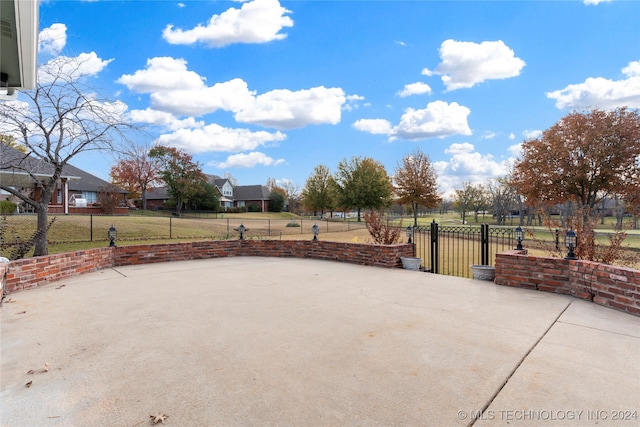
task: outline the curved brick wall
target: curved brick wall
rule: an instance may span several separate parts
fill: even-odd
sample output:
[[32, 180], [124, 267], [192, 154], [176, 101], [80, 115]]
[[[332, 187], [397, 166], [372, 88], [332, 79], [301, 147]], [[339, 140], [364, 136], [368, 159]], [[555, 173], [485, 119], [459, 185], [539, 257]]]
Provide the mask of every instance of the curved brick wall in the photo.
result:
[[231, 256], [253, 256], [309, 258], [353, 263], [362, 265], [395, 268], [401, 267], [400, 257], [413, 257], [413, 244], [388, 245], [358, 244], [323, 241], [235, 240], [223, 241], [206, 241], [182, 243], [156, 244], [117, 247], [113, 248], [107, 247], [47, 256], [22, 259], [10, 262], [10, 270], [6, 277], [6, 285], [5, 294], [36, 287], [68, 277], [109, 267], [184, 260], [204, 259]]
[[608, 265], [590, 261], [576, 260], [568, 260], [559, 258], [527, 256], [525, 251], [513, 251], [497, 254], [495, 263], [496, 271], [495, 284], [545, 291], [570, 295], [612, 308], [640, 316], [640, 270]]

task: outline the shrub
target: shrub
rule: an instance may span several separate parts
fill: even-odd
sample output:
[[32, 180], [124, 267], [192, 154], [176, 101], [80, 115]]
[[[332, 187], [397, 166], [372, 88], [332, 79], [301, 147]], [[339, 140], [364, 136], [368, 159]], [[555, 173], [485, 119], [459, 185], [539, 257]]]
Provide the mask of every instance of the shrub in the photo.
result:
[[288, 223], [287, 223], [286, 227], [300, 227], [301, 225], [299, 223], [295, 222], [290, 222]]
[[364, 212], [364, 217], [367, 229], [376, 244], [396, 244], [399, 240], [400, 234], [402, 227], [390, 225], [384, 218], [381, 212], [375, 211]]
[[260, 212], [260, 206], [256, 204], [251, 204], [249, 205], [248, 206], [248, 211], [251, 212]]
[[0, 201], [0, 215], [10, 215], [15, 213], [17, 206], [17, 204], [8, 200], [4, 200]]

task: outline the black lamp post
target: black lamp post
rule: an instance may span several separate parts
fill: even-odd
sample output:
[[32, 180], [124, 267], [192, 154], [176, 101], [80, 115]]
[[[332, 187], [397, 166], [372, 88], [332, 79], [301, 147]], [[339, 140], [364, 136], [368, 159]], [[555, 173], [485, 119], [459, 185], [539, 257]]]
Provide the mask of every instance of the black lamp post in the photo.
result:
[[565, 238], [565, 245], [568, 249], [568, 253], [565, 259], [570, 260], [574, 260], [578, 259], [576, 256], [574, 251], [577, 247], [577, 236], [575, 232], [571, 229], [566, 232]]
[[316, 224], [315, 223], [312, 227], [312, 232], [314, 236], [313, 239], [314, 241], [318, 240], [317, 237], [320, 231], [320, 227]]
[[107, 236], [109, 240], [110, 243], [109, 244], [110, 247], [114, 247], [115, 246], [115, 242], [117, 235], [117, 231], [113, 225], [108, 229], [108, 231]]
[[514, 233], [514, 237], [517, 242], [516, 250], [523, 250], [522, 242], [524, 239], [524, 231], [521, 226], [519, 226], [515, 229]]
[[234, 230], [239, 232], [239, 240], [244, 240], [244, 235], [246, 231], [248, 231], [245, 226], [241, 223], [239, 227], [236, 229]]
[[412, 243], [413, 228], [410, 226], [409, 225], [406, 229], [406, 235], [408, 239], [408, 243]]

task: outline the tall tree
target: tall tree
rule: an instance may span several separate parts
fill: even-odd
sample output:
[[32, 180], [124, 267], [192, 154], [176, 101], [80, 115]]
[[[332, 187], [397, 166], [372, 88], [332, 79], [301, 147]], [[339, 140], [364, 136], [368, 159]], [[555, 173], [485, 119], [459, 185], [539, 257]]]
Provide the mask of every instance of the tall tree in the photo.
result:
[[[21, 92], [19, 100], [0, 102], [0, 120], [3, 126], [3, 131], [15, 138], [29, 153], [9, 166], [28, 174], [38, 190], [36, 199], [20, 192], [4, 182], [0, 184], [0, 188], [19, 198], [32, 207], [37, 214], [37, 227], [39, 231], [35, 243], [34, 256], [47, 255], [48, 206], [65, 167], [72, 159], [81, 153], [96, 150], [118, 151], [116, 145], [125, 139], [125, 131], [132, 128], [124, 121], [125, 105], [118, 101], [113, 102], [100, 98], [93, 89], [85, 84], [80, 72], [81, 64], [58, 60], [39, 70], [37, 86], [34, 90]], [[43, 171], [47, 174], [44, 178]]]
[[203, 191], [195, 194], [191, 201], [191, 204], [194, 209], [216, 211], [220, 207], [220, 203], [218, 193], [216, 186], [206, 181], [203, 185]]
[[160, 174], [167, 187], [168, 193], [176, 201], [176, 213], [180, 214], [184, 205], [188, 203], [199, 193], [206, 191], [204, 186], [207, 181], [207, 177], [202, 171], [198, 162], [194, 162], [191, 155], [182, 150], [177, 149], [173, 147], [168, 147], [159, 145], [152, 148], [149, 153], [149, 157], [160, 162], [161, 166], [161, 170]]
[[361, 211], [364, 209], [380, 209], [390, 205], [392, 197], [392, 186], [391, 181], [383, 165], [371, 158], [365, 157], [353, 157], [349, 162], [345, 159], [339, 162], [335, 176], [339, 199], [339, 204], [346, 208], [356, 209], [358, 214], [358, 221], [361, 222]]
[[[486, 187], [489, 197], [489, 203], [493, 209], [493, 213], [496, 218], [497, 225], [504, 224], [507, 216], [513, 211], [517, 203], [514, 189], [507, 178], [495, 178], [497, 179], [490, 180]], [[523, 225], [521, 220], [519, 225]]]
[[414, 152], [404, 157], [402, 161], [402, 165], [397, 164], [393, 180], [394, 184], [394, 191], [397, 203], [404, 205], [408, 204], [411, 205], [414, 217], [414, 226], [417, 226], [418, 207], [423, 206], [427, 208], [435, 207], [440, 203], [441, 199], [437, 191], [437, 175], [429, 157], [417, 148]]
[[110, 173], [112, 183], [127, 190], [132, 196], [141, 198], [141, 208], [146, 211], [146, 194], [149, 189], [155, 185], [161, 182], [160, 169], [160, 162], [149, 157], [147, 149], [143, 147], [135, 147], [127, 151], [119, 161], [111, 168]]
[[473, 210], [476, 222], [478, 221], [477, 214], [480, 209], [485, 203], [484, 190], [482, 184], [473, 184], [470, 182], [466, 181], [462, 183], [462, 188], [455, 189], [454, 204], [454, 209], [460, 212], [463, 223], [466, 223], [466, 213]]
[[13, 148], [24, 153], [28, 153], [28, 149], [24, 146], [20, 144], [17, 142], [15, 137], [11, 135], [8, 135], [0, 134], [0, 144]]
[[282, 188], [288, 203], [288, 211], [294, 213], [299, 213], [300, 207], [300, 186], [294, 182], [286, 179], [282, 181]]
[[612, 111], [593, 110], [588, 112], [573, 112], [564, 117], [549, 129], [545, 130], [540, 138], [525, 141], [522, 146], [522, 157], [515, 163], [514, 180], [519, 192], [525, 196], [529, 205], [539, 202], [546, 204], [557, 204], [572, 200], [584, 211], [591, 210], [605, 196], [617, 193], [624, 197], [632, 193], [640, 184], [640, 113], [626, 108], [619, 108]]
[[333, 178], [328, 167], [324, 165], [318, 165], [307, 179], [302, 194], [303, 202], [307, 209], [313, 210], [315, 216], [319, 210], [323, 215], [326, 208], [334, 208], [336, 204], [332, 184]]

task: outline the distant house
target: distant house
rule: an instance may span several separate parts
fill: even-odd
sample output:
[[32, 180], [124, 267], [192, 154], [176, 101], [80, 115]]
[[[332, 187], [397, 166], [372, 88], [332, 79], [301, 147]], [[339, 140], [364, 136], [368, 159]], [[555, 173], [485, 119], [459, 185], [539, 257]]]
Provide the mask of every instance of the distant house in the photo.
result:
[[[260, 185], [234, 186], [228, 179], [220, 177], [216, 175], [207, 175], [209, 183], [216, 187], [221, 207], [225, 209], [240, 208], [245, 208], [250, 209], [251, 204], [256, 206], [256, 211], [263, 212], [267, 212], [270, 199], [270, 192], [266, 186]], [[170, 197], [166, 187], [159, 187], [148, 190], [146, 194], [147, 204], [147, 209], [155, 210], [164, 207], [164, 204], [169, 201]]]
[[[98, 196], [100, 192], [113, 189], [122, 201], [122, 206], [117, 207], [114, 213], [119, 214], [125, 214], [129, 212], [125, 205], [127, 191], [109, 183], [72, 165], [66, 165], [59, 180], [56, 184], [51, 201], [48, 208], [48, 213], [80, 214], [103, 213], [102, 209], [98, 204]], [[36, 185], [36, 179], [45, 180], [53, 175], [53, 167], [42, 160], [26, 154], [4, 144], [0, 144], [0, 182], [4, 185], [11, 187], [37, 200], [39, 196], [39, 189]], [[32, 209], [19, 199], [6, 192], [2, 192], [0, 198], [12, 200], [19, 204], [20, 212], [27, 212]]]

